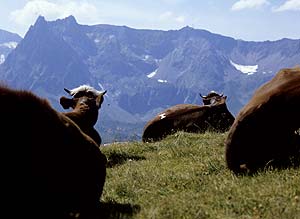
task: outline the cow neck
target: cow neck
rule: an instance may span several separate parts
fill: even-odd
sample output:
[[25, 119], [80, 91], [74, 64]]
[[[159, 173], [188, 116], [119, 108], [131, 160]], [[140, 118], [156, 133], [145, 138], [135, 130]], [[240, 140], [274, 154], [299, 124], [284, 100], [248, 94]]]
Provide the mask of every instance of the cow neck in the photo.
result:
[[89, 128], [93, 127], [96, 123], [98, 118], [98, 109], [91, 109], [85, 105], [84, 105], [74, 109], [72, 112], [67, 113], [69, 117], [81, 127], [83, 126]]

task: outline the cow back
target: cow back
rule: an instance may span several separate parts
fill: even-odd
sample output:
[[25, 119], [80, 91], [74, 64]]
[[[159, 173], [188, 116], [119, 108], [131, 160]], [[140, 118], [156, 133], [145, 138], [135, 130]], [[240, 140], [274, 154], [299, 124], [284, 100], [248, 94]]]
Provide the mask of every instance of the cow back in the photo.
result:
[[202, 106], [191, 104], [180, 104], [173, 106], [158, 114], [151, 120], [145, 125], [143, 132], [142, 138], [144, 142], [160, 140], [168, 135], [175, 133], [177, 131], [183, 131], [188, 132], [199, 133], [204, 132], [208, 130], [214, 131], [218, 131], [222, 132], [227, 131], [232, 124], [234, 120], [234, 118], [227, 108], [225, 101], [226, 97], [219, 102], [212, 105], [200, 105]]
[[297, 131], [300, 127], [300, 68], [294, 68], [292, 69], [284, 69], [277, 73], [273, 79], [263, 85], [256, 91], [251, 99], [239, 113], [236, 118], [229, 132], [226, 142], [226, 161], [229, 168], [235, 172], [240, 172], [252, 170], [254, 171], [269, 164], [275, 166], [285, 166], [290, 164], [290, 157], [299, 157], [300, 140]]

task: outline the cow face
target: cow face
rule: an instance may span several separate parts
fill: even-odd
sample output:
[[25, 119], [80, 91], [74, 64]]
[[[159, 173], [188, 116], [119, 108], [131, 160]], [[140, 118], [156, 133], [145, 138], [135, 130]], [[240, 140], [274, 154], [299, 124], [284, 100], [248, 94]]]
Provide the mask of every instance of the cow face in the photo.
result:
[[223, 98], [223, 93], [221, 94], [216, 93], [218, 92], [212, 91], [208, 94], [209, 95], [203, 96], [200, 94], [199, 94], [202, 99], [204, 105], [214, 105], [220, 103], [225, 98], [226, 101], [227, 96], [224, 96]]
[[76, 88], [72, 90], [67, 90], [69, 89], [64, 88], [65, 91], [73, 97], [71, 98], [61, 97], [60, 99], [60, 103], [63, 107], [65, 109], [73, 108], [74, 109], [79, 108], [86, 107], [89, 109], [100, 109], [102, 103], [104, 99], [103, 95], [107, 92], [106, 90], [102, 92], [98, 91], [91, 87], [87, 86], [81, 86], [78, 88]]

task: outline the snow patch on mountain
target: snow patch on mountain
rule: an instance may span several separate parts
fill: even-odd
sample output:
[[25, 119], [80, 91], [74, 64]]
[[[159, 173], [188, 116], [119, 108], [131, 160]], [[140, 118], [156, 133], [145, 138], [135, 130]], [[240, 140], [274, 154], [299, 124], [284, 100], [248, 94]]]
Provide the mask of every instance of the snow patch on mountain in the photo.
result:
[[155, 70], [155, 71], [148, 74], [147, 77], [150, 78], [154, 77], [156, 74], [158, 69]]
[[236, 69], [245, 74], [250, 75], [251, 75], [257, 72], [258, 66], [259, 65], [242, 65], [235, 63], [231, 60], [230, 61], [230, 62]]
[[1, 54], [0, 57], [0, 66], [3, 62], [4, 64], [5, 58], [4, 54]]
[[167, 83], [167, 80], [158, 79], [157, 81], [161, 83]]
[[[156, 69], [156, 70], [152, 72], [147, 75], [148, 78], [153, 78], [157, 73], [158, 69]], [[157, 81], [160, 83], [167, 83], [167, 80], [158, 79]]]
[[101, 42], [101, 40], [97, 38], [95, 39], [94, 40], [94, 41], [96, 44]]
[[8, 42], [0, 44], [0, 46], [8, 47], [10, 49], [15, 49], [17, 47], [18, 43], [16, 42], [10, 41], [12, 42]]
[[149, 55], [144, 55], [142, 59], [142, 60], [146, 61], [150, 59], [152, 57]]

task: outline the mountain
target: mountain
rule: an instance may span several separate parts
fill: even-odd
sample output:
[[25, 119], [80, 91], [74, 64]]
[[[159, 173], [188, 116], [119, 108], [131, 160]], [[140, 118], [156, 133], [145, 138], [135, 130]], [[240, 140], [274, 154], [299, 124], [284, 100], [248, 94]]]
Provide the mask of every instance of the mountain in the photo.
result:
[[300, 64], [300, 40], [284, 39], [276, 41], [252, 42], [240, 40], [212, 33], [205, 30], [195, 29], [188, 26], [178, 30], [163, 31], [159, 30], [134, 29], [124, 26], [117, 26], [101, 24], [91, 26], [78, 24], [76, 19], [72, 16], [54, 21], [46, 21], [41, 15], [34, 25], [30, 27], [24, 38], [12, 52], [7, 56], [6, 60], [0, 67], [0, 80], [16, 88], [22, 88], [29, 89], [41, 96], [48, 98], [53, 106], [59, 111], [63, 110], [58, 101], [61, 95], [65, 95], [63, 88], [71, 88], [84, 84], [89, 84], [100, 90], [104, 89], [108, 90], [106, 97], [101, 109], [97, 128], [103, 138], [103, 142], [140, 139], [145, 123], [157, 113], [170, 106], [181, 103], [193, 103], [202, 104], [198, 93], [205, 94], [212, 90], [222, 92], [228, 96], [228, 108], [235, 115], [243, 105], [247, 103], [256, 88], [274, 76], [281, 68], [292, 67]]
[[0, 29], [0, 65], [4, 62], [7, 56], [12, 50], [16, 48], [17, 45], [22, 39], [19, 35], [3, 30]]

